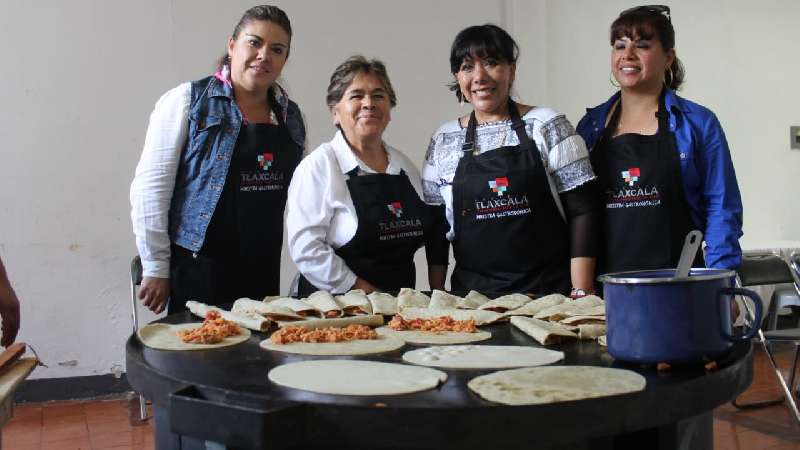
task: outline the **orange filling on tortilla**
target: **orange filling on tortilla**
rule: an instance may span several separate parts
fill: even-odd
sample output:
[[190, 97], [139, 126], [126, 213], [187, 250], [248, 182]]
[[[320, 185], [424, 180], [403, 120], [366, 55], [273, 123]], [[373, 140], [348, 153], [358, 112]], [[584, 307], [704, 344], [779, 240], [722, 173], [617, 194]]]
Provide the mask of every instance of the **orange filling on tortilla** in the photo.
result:
[[330, 327], [311, 329], [290, 326], [279, 329], [270, 336], [270, 341], [275, 344], [288, 344], [296, 342], [317, 343], [325, 343], [342, 342], [354, 340], [373, 340], [378, 338], [377, 333], [367, 326], [351, 324], [343, 328]]
[[183, 342], [187, 343], [210, 344], [219, 343], [226, 337], [234, 335], [239, 335], [241, 331], [238, 325], [230, 321], [223, 319], [219, 311], [212, 310], [207, 312], [205, 319], [200, 327], [178, 331], [178, 335]]
[[435, 332], [435, 333], [447, 331], [473, 333], [477, 331], [474, 319], [462, 320], [464, 321], [455, 320], [448, 316], [427, 319], [421, 318], [406, 320], [399, 315], [395, 315], [393, 319], [388, 324], [389, 328], [397, 331], [412, 330]]

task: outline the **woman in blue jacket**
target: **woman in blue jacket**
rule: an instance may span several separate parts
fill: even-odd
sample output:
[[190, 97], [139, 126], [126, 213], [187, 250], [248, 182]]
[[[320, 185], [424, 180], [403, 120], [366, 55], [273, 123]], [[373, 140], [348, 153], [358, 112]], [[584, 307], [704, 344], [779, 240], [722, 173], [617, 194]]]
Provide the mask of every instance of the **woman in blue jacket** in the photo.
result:
[[156, 312], [163, 311], [168, 297], [170, 313], [184, 310], [186, 299], [198, 300], [211, 304], [229, 303], [240, 297], [258, 298], [279, 292], [280, 263], [283, 238], [283, 216], [289, 182], [302, 155], [305, 133], [300, 111], [276, 82], [288, 58], [292, 33], [289, 19], [281, 9], [267, 5], [254, 7], [245, 12], [228, 41], [227, 50], [215, 74], [197, 81], [184, 83], [163, 95], [151, 115], [143, 151], [131, 188], [132, 222], [144, 273], [139, 296], [149, 308]]
[[619, 91], [603, 104], [588, 110], [576, 129], [591, 150], [591, 160], [603, 193], [606, 254], [599, 260], [599, 270], [608, 272], [675, 267], [687, 232], [696, 229], [703, 231], [706, 243], [705, 258], [699, 253], [694, 265], [721, 268], [735, 268], [741, 263], [741, 251], [738, 240], [742, 233], [742, 204], [734, 170], [725, 136], [716, 116], [709, 109], [680, 97], [675, 92], [684, 80], [684, 70], [675, 53], [675, 37], [668, 6], [641, 6], [624, 11], [610, 26], [611, 73], [619, 84]]

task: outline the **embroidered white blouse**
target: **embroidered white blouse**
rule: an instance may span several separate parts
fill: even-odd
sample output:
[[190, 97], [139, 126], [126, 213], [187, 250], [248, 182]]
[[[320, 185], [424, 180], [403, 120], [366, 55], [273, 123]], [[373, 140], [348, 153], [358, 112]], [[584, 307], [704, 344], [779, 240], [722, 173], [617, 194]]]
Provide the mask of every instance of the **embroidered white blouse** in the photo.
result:
[[[350, 289], [356, 281], [357, 277], [334, 251], [349, 242], [355, 235], [358, 224], [358, 218], [346, 183], [349, 171], [357, 167], [359, 176], [377, 173], [359, 159], [351, 149], [339, 130], [331, 141], [321, 145], [302, 160], [294, 174], [288, 190], [286, 225], [289, 253], [301, 274], [320, 289], [335, 292], [344, 292]], [[404, 170], [421, 200], [422, 192], [419, 171], [405, 155], [384, 143], [389, 162], [385, 174], [398, 174]], [[291, 292], [296, 292], [297, 278], [292, 284]]]
[[[525, 131], [533, 140], [538, 148], [546, 171], [551, 178], [553, 188], [558, 193], [569, 191], [595, 178], [589, 159], [589, 154], [583, 140], [563, 114], [546, 107], [534, 107], [521, 118], [525, 124]], [[457, 119], [443, 124], [431, 139], [422, 169], [424, 198], [427, 203], [433, 205], [445, 205], [447, 221], [451, 225], [446, 237], [453, 241], [452, 183], [458, 163], [463, 153], [461, 147], [465, 139], [466, 128], [462, 128]], [[506, 120], [477, 126], [476, 132], [476, 148], [479, 154], [505, 146], [519, 145], [519, 139], [511, 127], [511, 120]]]

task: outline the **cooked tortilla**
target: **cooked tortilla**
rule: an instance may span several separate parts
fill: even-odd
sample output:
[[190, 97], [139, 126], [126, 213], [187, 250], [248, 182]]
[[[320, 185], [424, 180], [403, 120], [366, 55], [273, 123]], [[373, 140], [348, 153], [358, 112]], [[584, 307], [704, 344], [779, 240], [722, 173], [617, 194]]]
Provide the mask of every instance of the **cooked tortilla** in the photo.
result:
[[325, 394], [367, 396], [408, 394], [434, 388], [447, 381], [447, 375], [439, 370], [402, 364], [351, 360], [315, 360], [292, 363], [276, 367], [269, 372], [268, 377], [273, 383], [286, 387]]
[[607, 336], [605, 335], [601, 336], [600, 335], [597, 339], [597, 342], [602, 346], [607, 347]]
[[459, 300], [457, 308], [466, 309], [476, 309], [491, 299], [482, 294], [476, 291], [472, 290], [463, 298]]
[[503, 319], [503, 315], [492, 311], [456, 309], [440, 309], [418, 308], [404, 308], [399, 313], [403, 319], [408, 320], [422, 318], [426, 319], [447, 316], [455, 320], [461, 321], [465, 320], [474, 319], [476, 327], [487, 324]]
[[378, 339], [363, 339], [341, 342], [310, 343], [306, 342], [296, 342], [288, 344], [274, 344], [268, 339], [261, 341], [260, 345], [263, 349], [295, 354], [325, 356], [346, 356], [376, 354], [390, 352], [401, 348], [406, 343], [402, 340], [395, 337], [383, 335], [379, 335]]
[[[187, 301], [186, 306], [188, 310], [197, 316], [205, 319], [207, 312], [214, 310], [219, 312], [223, 319], [233, 322], [242, 327], [258, 331], [265, 331], [270, 327], [271, 323], [269, 319], [257, 314], [251, 314], [234, 311], [227, 311], [217, 307], [194, 301]], [[256, 303], [261, 303], [256, 301]]]
[[330, 293], [323, 291], [316, 291], [310, 295], [305, 300], [323, 314], [322, 318], [333, 318], [340, 317], [344, 315], [342, 308], [337, 303], [334, 298]]
[[334, 327], [340, 328], [353, 324], [364, 325], [374, 327], [383, 325], [384, 321], [383, 316], [379, 315], [361, 315], [357, 316], [351, 316], [327, 319], [323, 318], [313, 318], [300, 321], [279, 321], [278, 324], [280, 328], [288, 326], [296, 326], [313, 329], [315, 328]]
[[436, 332], [417, 330], [394, 330], [388, 327], [382, 327], [375, 330], [380, 334], [397, 337], [409, 344], [418, 345], [443, 345], [460, 344], [483, 341], [491, 338], [491, 333], [486, 331], [477, 331], [473, 333], [448, 331]]
[[605, 315], [578, 315], [564, 318], [559, 321], [561, 323], [570, 326], [576, 326], [582, 324], [606, 324], [606, 319]]
[[571, 300], [542, 310], [533, 317], [537, 319], [556, 321], [568, 317], [580, 315], [601, 315], [605, 313], [604, 302], [598, 296], [591, 295], [574, 300]]
[[525, 405], [553, 403], [619, 395], [643, 390], [647, 384], [645, 378], [638, 374], [628, 370], [586, 366], [555, 366], [551, 367], [534, 367], [502, 371], [474, 378], [468, 382], [468, 387], [479, 396], [489, 401], [509, 405]]
[[376, 291], [367, 295], [372, 306], [373, 314], [394, 315], [399, 312], [398, 303], [397, 299], [392, 295], [385, 293]]
[[359, 315], [372, 314], [373, 312], [371, 303], [364, 291], [360, 289], [352, 290], [343, 295], [336, 296], [335, 301], [344, 312], [346, 315]]
[[493, 311], [500, 313], [503, 313], [507, 311], [517, 309], [531, 301], [531, 298], [522, 294], [508, 294], [485, 303], [477, 309]]
[[280, 297], [267, 302], [271, 305], [283, 306], [288, 308], [303, 317], [322, 317], [322, 313], [314, 308], [312, 305], [305, 301], [289, 297]]
[[530, 336], [542, 345], [547, 345], [560, 343], [566, 341], [577, 339], [578, 335], [571, 328], [561, 324], [552, 322], [548, 322], [532, 318], [521, 316], [515, 316], [511, 318], [511, 324]]
[[246, 298], [240, 298], [233, 303], [232, 312], [250, 315], [259, 315], [277, 321], [300, 320], [305, 318], [286, 306], [271, 303], [265, 303]]
[[545, 365], [554, 363], [564, 358], [563, 352], [525, 346], [458, 345], [442, 347], [429, 347], [405, 352], [403, 356], [404, 361], [414, 364], [435, 367], [451, 369], [502, 369]]
[[578, 324], [578, 335], [580, 339], [585, 340], [589, 340], [596, 339], [602, 336], [606, 335], [606, 324]]
[[560, 294], [551, 294], [540, 298], [532, 300], [526, 303], [519, 308], [507, 311], [504, 315], [511, 316], [516, 315], [533, 316], [545, 309], [565, 302], [569, 298]]
[[151, 348], [162, 350], [174, 350], [179, 351], [212, 349], [234, 345], [246, 341], [251, 335], [250, 330], [240, 327], [240, 334], [226, 337], [221, 342], [212, 344], [187, 343], [182, 341], [178, 335], [178, 331], [196, 328], [202, 325], [202, 323], [168, 324], [157, 323], [147, 325], [137, 330], [137, 335], [140, 341], [145, 345]]
[[428, 296], [414, 289], [408, 288], [402, 288], [397, 296], [398, 308], [401, 310], [408, 307], [412, 307], [427, 308], [431, 300]]
[[451, 309], [456, 308], [457, 305], [462, 299], [459, 297], [440, 290], [433, 290], [431, 294], [430, 303], [428, 304], [428, 308], [433, 309]]

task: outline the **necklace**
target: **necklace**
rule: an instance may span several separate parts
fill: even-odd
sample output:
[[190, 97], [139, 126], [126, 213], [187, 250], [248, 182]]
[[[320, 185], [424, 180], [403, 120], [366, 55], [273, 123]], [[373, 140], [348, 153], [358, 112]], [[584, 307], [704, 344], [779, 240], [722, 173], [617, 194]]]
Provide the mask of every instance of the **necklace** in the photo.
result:
[[[626, 127], [620, 117], [616, 130], [617, 135], [629, 133], [645, 135], [650, 135], [654, 134], [657, 130], [657, 121], [654, 113], [653, 118], [649, 120], [644, 124], [640, 126], [632, 126]], [[655, 123], [655, 127], [653, 127], [654, 121]]]

